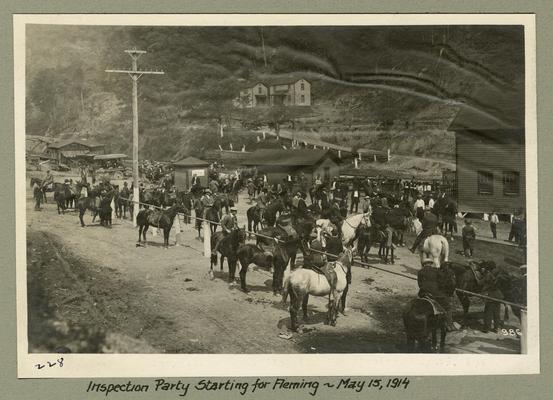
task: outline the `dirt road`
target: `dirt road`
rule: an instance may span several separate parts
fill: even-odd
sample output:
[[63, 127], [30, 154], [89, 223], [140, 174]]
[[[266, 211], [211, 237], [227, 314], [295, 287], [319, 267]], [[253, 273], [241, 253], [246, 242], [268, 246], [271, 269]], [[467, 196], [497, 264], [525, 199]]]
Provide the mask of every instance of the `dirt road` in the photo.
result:
[[[271, 274], [267, 271], [251, 267], [248, 275], [249, 295], [227, 284], [227, 267], [211, 281], [207, 275], [210, 261], [202, 255], [202, 245], [191, 225], [182, 225], [186, 246], [171, 246], [167, 251], [161, 247], [162, 238], [148, 235], [149, 246], [136, 248], [137, 232], [128, 220], [115, 220], [111, 230], [94, 224], [81, 229], [76, 213], [58, 215], [53, 204], [49, 202], [41, 212], [34, 211], [31, 196], [28, 192], [27, 203], [27, 250], [30, 346], [32, 351], [47, 351], [63, 345], [75, 352], [242, 353], [404, 352], [404, 338], [401, 314], [404, 307], [417, 293], [416, 281], [372, 269], [353, 267], [353, 283], [349, 290], [347, 315], [339, 317], [337, 327], [324, 325], [326, 306], [324, 299], [310, 298], [310, 317], [303, 332], [284, 339], [280, 334], [288, 334], [289, 312], [281, 304], [281, 298], [273, 296], [271, 288]], [[518, 353], [520, 344], [518, 338], [469, 329], [448, 334], [446, 351], [458, 353]], [[487, 243], [477, 243], [476, 251], [501, 263], [519, 263], [521, 256], [517, 248]], [[418, 258], [400, 247], [395, 265], [383, 266], [374, 255], [371, 261], [374, 265], [415, 277], [419, 267]], [[241, 197], [238, 207], [239, 221], [242, 226], [247, 204]], [[474, 301], [473, 311], [481, 311], [482, 303]], [[507, 325], [519, 327], [513, 316]], [[473, 327], [479, 327], [478, 316], [476, 312]], [[87, 214], [84, 221], [90, 224], [91, 217]], [[460, 255], [454, 254], [453, 260], [461, 260]], [[88, 334], [96, 339], [81, 339]], [[173, 232], [170, 243], [175, 244]]]

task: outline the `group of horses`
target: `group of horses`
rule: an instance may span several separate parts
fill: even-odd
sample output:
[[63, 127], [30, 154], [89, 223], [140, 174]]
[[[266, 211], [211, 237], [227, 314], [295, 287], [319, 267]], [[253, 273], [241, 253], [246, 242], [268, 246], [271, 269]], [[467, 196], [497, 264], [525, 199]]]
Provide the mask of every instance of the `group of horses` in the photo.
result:
[[[409, 228], [410, 213], [400, 207], [390, 209], [377, 204], [369, 213], [359, 213], [345, 218], [335, 209], [321, 209], [320, 202], [313, 202], [306, 213], [299, 215], [291, 210], [291, 199], [276, 196], [262, 209], [254, 205], [247, 210], [248, 230], [256, 233], [256, 243], [245, 243], [248, 237], [245, 227], [236, 229], [222, 238], [223, 232], [217, 232], [217, 224], [224, 209], [228, 210], [233, 204], [233, 200], [223, 194], [216, 194], [214, 206], [207, 210], [206, 217], [210, 221], [211, 249], [220, 241], [217, 254], [211, 253], [209, 273], [214, 276], [213, 268], [219, 261], [222, 272], [225, 258], [229, 267], [228, 280], [234, 283], [238, 261], [240, 265], [240, 288], [248, 293], [247, 274], [250, 264], [273, 271], [272, 289], [274, 294], [282, 293], [284, 303], [290, 297], [290, 310], [291, 330], [298, 330], [298, 312], [303, 309], [303, 320], [307, 319], [307, 307], [309, 296], [329, 297], [327, 322], [335, 326], [338, 315], [338, 304], [348, 285], [347, 277], [352, 265], [355, 251], [365, 262], [371, 243], [379, 243], [379, 254], [386, 259], [391, 246], [391, 259], [393, 263], [393, 248], [390, 243], [402, 244], [404, 231]], [[162, 230], [164, 235], [163, 247], [169, 247], [169, 236], [175, 216], [179, 213], [185, 214], [185, 222], [189, 219], [191, 209], [199, 204], [198, 199], [192, 193], [177, 193], [174, 197], [155, 190], [146, 190], [141, 193], [141, 199], [146, 203], [169, 207], [164, 209], [155, 207], [142, 209], [137, 213], [138, 244], [145, 244], [148, 228], [152, 226]], [[112, 188], [91, 188], [87, 183], [77, 182], [73, 191], [66, 184], [53, 184], [54, 198], [61, 214], [72, 205], [79, 213], [80, 225], [85, 226], [83, 216], [88, 209], [93, 213], [93, 222], [98, 215], [102, 224], [111, 225], [111, 204], [118, 196], [118, 192]], [[414, 342], [418, 341], [422, 352], [437, 347], [437, 331], [440, 331], [440, 349], [443, 350], [446, 332], [446, 319], [444, 314], [436, 313], [435, 305], [426, 299], [415, 299], [403, 314], [409, 350], [414, 350]], [[296, 254], [301, 251], [305, 255], [309, 253], [309, 241], [322, 231], [336, 234], [342, 244], [330, 264], [337, 277], [336, 287], [332, 289], [327, 279], [321, 279], [319, 272], [306, 268], [295, 268]], [[440, 235], [432, 235], [423, 242], [421, 250], [421, 261], [430, 259], [435, 266], [454, 276], [455, 288], [476, 292], [480, 289], [473, 271], [464, 265], [450, 262], [448, 258], [449, 251], [447, 239]], [[525, 302], [525, 281], [516, 282], [507, 275], [499, 281], [506, 300], [521, 303]], [[469, 296], [461, 292], [456, 292], [463, 307], [463, 321], [466, 322], [470, 304]], [[284, 227], [279, 224], [281, 215], [292, 214], [290, 226]], [[132, 199], [118, 199], [115, 205], [125, 202], [132, 212]], [[289, 264], [291, 272], [283, 279]], [[391, 228], [383, 232], [382, 225]], [[432, 341], [428, 343], [427, 338], [430, 334]], [[201, 226], [197, 224], [199, 236]]]
[[125, 216], [127, 209], [132, 219], [132, 198], [128, 199], [120, 198], [119, 193], [112, 185], [106, 184], [99, 185], [92, 187], [89, 183], [78, 181], [72, 184], [55, 182], [48, 186], [43, 186], [41, 178], [31, 177], [31, 188], [36, 184], [39, 188], [40, 193], [34, 196], [41, 195], [41, 202], [47, 203], [47, 192], [53, 192], [53, 198], [56, 204], [58, 214], [63, 214], [70, 210], [78, 211], [79, 221], [82, 227], [86, 226], [83, 218], [87, 210], [92, 213], [92, 224], [98, 217], [102, 226], [108, 227], [112, 225], [112, 202], [115, 206], [115, 210], [116, 216], [120, 218]]

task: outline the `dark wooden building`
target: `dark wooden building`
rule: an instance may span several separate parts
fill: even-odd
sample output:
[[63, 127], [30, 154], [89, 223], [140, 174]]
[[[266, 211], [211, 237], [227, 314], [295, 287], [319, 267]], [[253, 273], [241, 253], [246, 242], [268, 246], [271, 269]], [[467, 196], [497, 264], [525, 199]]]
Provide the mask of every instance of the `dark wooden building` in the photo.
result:
[[208, 175], [209, 163], [194, 157], [188, 157], [173, 164], [174, 168], [174, 179], [175, 185], [178, 190], [188, 190], [192, 184], [192, 179], [194, 176], [198, 177], [202, 186], [206, 187], [208, 183]]
[[55, 159], [59, 163], [70, 164], [75, 160], [90, 157], [91, 159], [96, 155], [100, 155], [105, 153], [105, 145], [89, 140], [74, 138], [54, 142], [48, 145], [47, 154], [51, 159]]
[[476, 94], [475, 98], [479, 105], [475, 107], [462, 107], [448, 129], [455, 132], [456, 156], [456, 171], [454, 192], [456, 192], [459, 212], [489, 213], [495, 211], [500, 214], [515, 214], [526, 206], [525, 147], [524, 104], [523, 90], [516, 94], [512, 92], [508, 95], [481, 91]]
[[335, 176], [339, 176], [340, 172], [339, 160], [329, 150], [315, 149], [296, 149], [292, 150], [284, 149], [260, 149], [255, 151], [244, 161], [243, 165], [247, 167], [255, 167], [260, 174], [265, 174], [270, 184], [281, 182], [289, 175], [298, 175], [303, 172], [309, 181], [313, 181], [318, 175], [324, 180], [329, 180]]

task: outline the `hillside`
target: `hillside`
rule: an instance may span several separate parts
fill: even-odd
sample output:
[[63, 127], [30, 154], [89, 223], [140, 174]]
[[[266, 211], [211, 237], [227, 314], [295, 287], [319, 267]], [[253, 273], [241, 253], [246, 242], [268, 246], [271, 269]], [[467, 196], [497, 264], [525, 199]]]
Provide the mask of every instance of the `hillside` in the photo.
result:
[[[518, 27], [264, 27], [141, 27], [59, 26], [37, 25], [27, 29], [27, 93], [26, 110], [27, 134], [55, 138], [78, 135], [106, 143], [109, 151], [130, 154], [132, 129], [131, 120], [131, 83], [128, 76], [103, 72], [108, 68], [130, 68], [130, 59], [123, 50], [135, 47], [149, 51], [138, 61], [141, 69], [164, 69], [165, 76], [142, 76], [139, 85], [140, 134], [140, 157], [162, 160], [178, 159], [188, 155], [202, 155], [206, 150], [229, 146], [231, 142], [235, 148], [256, 146], [256, 134], [244, 128], [240, 110], [234, 109], [232, 102], [243, 82], [291, 73], [300, 73], [313, 83], [313, 106], [308, 115], [295, 116], [293, 123], [281, 120], [283, 127], [330, 142], [384, 150], [390, 147], [394, 154], [418, 156], [451, 161], [453, 156], [453, 135], [447, 131], [447, 125], [460, 106], [473, 104], [486, 112], [486, 106], [470, 98], [476, 88], [485, 86], [499, 93], [511, 90], [523, 82], [523, 33]], [[227, 134], [222, 138], [218, 135], [220, 122], [225, 124]]]

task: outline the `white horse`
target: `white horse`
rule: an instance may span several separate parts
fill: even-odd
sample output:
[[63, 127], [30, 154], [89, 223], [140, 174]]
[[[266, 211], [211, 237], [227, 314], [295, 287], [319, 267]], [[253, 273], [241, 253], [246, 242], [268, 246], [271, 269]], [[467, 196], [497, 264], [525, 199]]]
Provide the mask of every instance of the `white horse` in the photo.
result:
[[425, 239], [422, 248], [420, 256], [421, 258], [421, 265], [426, 261], [431, 260], [435, 268], [440, 268], [440, 264], [443, 262], [448, 262], [449, 252], [449, 244], [446, 238], [441, 235], [436, 234], [430, 236]]
[[331, 290], [330, 285], [325, 276], [310, 269], [299, 268], [291, 272], [285, 279], [283, 291], [283, 303], [286, 303], [287, 296], [290, 294], [290, 306], [291, 328], [292, 332], [297, 330], [297, 313], [302, 307], [304, 320], [307, 320], [307, 304], [309, 295], [322, 297], [329, 296], [327, 321], [334, 327], [336, 324], [338, 305], [343, 292], [347, 286], [347, 280], [346, 276], [351, 266], [353, 256], [351, 249], [345, 249], [343, 253], [339, 256], [338, 260], [327, 264], [332, 266], [336, 274], [337, 278], [336, 286], [335, 290]]
[[342, 237], [342, 242], [344, 247], [351, 247], [355, 238], [357, 229], [362, 223], [368, 227], [371, 227], [370, 217], [370, 213], [362, 213], [351, 216], [343, 221], [341, 229]]
[[[368, 227], [372, 226], [371, 225], [370, 218], [370, 213], [362, 213], [351, 216], [343, 221], [341, 229], [341, 233], [342, 243], [344, 247], [352, 247], [356, 234], [357, 229], [360, 224], [364, 224]], [[320, 219], [316, 221], [316, 226], [318, 234], [319, 239], [321, 239], [320, 233], [325, 232], [331, 233], [330, 230], [335, 226], [330, 220], [326, 219]]]

